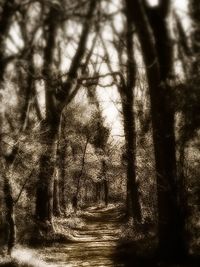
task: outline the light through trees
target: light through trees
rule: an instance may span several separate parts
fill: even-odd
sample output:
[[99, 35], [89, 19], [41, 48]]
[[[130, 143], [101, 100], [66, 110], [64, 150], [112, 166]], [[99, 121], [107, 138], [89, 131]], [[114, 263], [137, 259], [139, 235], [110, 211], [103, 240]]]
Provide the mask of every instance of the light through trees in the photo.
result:
[[[199, 224], [199, 142], [199, 128], [200, 124], [199, 111], [199, 10], [197, 1], [182, 1], [185, 11], [184, 19], [181, 18], [181, 1], [157, 0], [112, 1], [102, 0], [77, 1], [65, 0], [47, 1], [1, 0], [0, 5], [0, 147], [1, 180], [0, 185], [0, 229], [4, 233], [0, 238], [0, 255], [11, 254], [10, 262], [19, 260], [21, 248], [17, 250], [18, 245], [39, 245], [36, 251], [44, 259], [46, 246], [52, 243], [48, 257], [57, 258], [53, 249], [63, 243], [63, 248], [69, 257], [64, 264], [75, 264], [74, 259], [79, 258], [78, 266], [93, 266], [98, 260], [96, 253], [98, 249], [97, 241], [103, 246], [100, 252], [103, 266], [123, 264], [123, 266], [132, 266], [138, 262], [138, 254], [145, 261], [145, 252], [156, 266], [160, 261], [177, 263], [184, 259], [190, 260], [190, 254], [194, 255], [198, 254]], [[59, 256], [56, 264], [66, 261]], [[78, 244], [76, 248], [72, 249], [72, 241]], [[94, 249], [94, 253], [89, 250], [90, 244]], [[90, 255], [84, 258], [80, 254]]]

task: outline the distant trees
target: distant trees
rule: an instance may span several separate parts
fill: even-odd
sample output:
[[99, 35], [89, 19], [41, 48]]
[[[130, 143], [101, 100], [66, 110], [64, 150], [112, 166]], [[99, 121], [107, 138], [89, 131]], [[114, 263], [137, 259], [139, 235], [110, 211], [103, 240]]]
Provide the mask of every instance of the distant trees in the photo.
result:
[[[112, 65], [110, 56], [104, 41], [101, 37], [101, 39], [107, 61], [107, 65], [110, 72], [115, 85], [118, 91], [120, 96], [121, 106], [121, 110], [123, 121], [123, 126], [125, 142], [125, 149], [124, 156], [126, 168], [127, 188], [127, 213], [128, 217], [133, 217], [136, 224], [141, 223], [142, 217], [139, 196], [139, 183], [136, 179], [136, 126], [135, 109], [134, 111], [135, 103], [135, 97], [136, 75], [136, 64], [134, 52], [134, 48], [135, 48], [133, 40], [134, 32], [134, 28], [131, 22], [130, 12], [126, 8], [126, 21], [122, 33], [118, 33], [113, 24], [112, 25], [112, 29], [114, 34], [113, 39], [113, 49], [116, 50], [117, 55], [119, 64], [119, 72], [114, 72]], [[124, 57], [126, 58], [124, 61]]]

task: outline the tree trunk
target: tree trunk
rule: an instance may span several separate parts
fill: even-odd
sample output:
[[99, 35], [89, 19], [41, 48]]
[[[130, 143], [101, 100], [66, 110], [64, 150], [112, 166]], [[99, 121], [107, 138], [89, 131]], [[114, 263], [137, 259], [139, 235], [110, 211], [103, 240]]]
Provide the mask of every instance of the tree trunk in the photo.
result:
[[108, 204], [109, 191], [108, 188], [108, 183], [106, 179], [104, 179], [103, 183], [104, 181], [104, 195], [105, 205], [107, 208]]
[[[61, 156], [61, 149], [60, 145], [61, 139], [61, 121], [59, 127], [59, 128], [57, 136], [57, 140], [56, 155], [56, 161], [54, 169], [54, 183], [53, 200], [53, 212], [54, 216], [58, 217], [61, 216], [60, 198], [60, 194], [61, 192], [60, 187], [61, 183], [60, 182], [61, 174], [60, 161], [62, 161]], [[63, 161], [66, 158], [64, 157]]]
[[3, 179], [4, 177], [4, 193], [6, 212], [5, 211], [6, 217], [6, 222], [8, 226], [7, 245], [8, 249], [8, 253], [10, 254], [15, 244], [16, 240], [16, 228], [14, 214], [14, 203], [12, 195], [12, 190], [9, 179], [6, 175], [6, 173], [5, 172]]
[[142, 50], [149, 87], [151, 106], [153, 131], [153, 135], [155, 159], [156, 166], [157, 180], [158, 208], [158, 224], [159, 246], [159, 256], [166, 259], [173, 258], [180, 258], [186, 253], [183, 235], [183, 223], [181, 215], [181, 210], [178, 201], [178, 192], [177, 183], [176, 162], [175, 145], [174, 132], [174, 117], [172, 112], [168, 110], [168, 105], [169, 103], [166, 98], [166, 87], [162, 85], [160, 66], [158, 55], [155, 44], [155, 39], [147, 17], [140, 1], [136, 0], [134, 1], [126, 0], [128, 10], [132, 10], [132, 19], [135, 24]]
[[49, 123], [43, 122], [42, 130], [43, 134], [41, 138], [42, 145], [44, 146], [43, 152], [40, 159], [39, 168], [38, 181], [36, 191], [36, 217], [40, 222], [52, 224], [53, 208], [53, 203], [54, 181], [54, 170], [56, 161], [57, 145], [57, 136], [59, 128], [59, 123], [52, 124], [50, 128], [48, 127]]
[[[127, 81], [121, 81], [120, 94], [122, 103], [123, 121], [125, 137], [125, 142], [127, 165], [127, 215], [132, 215], [136, 223], [140, 223], [142, 219], [141, 206], [140, 208], [139, 197], [138, 184], [136, 180], [136, 132], [135, 125], [134, 102], [134, 92], [136, 77], [136, 65], [134, 57], [133, 44], [133, 29], [131, 21], [131, 15], [130, 11], [126, 8], [127, 26], [126, 38], [127, 60]], [[120, 51], [117, 52], [120, 53]]]
[[105, 159], [102, 159], [101, 162], [101, 181], [104, 192], [104, 198], [105, 206], [109, 205], [108, 204], [108, 192], [109, 194], [108, 188], [107, 173], [107, 164]]
[[2, 117], [0, 113], [0, 161], [1, 177], [3, 184], [3, 188], [5, 207], [5, 218], [7, 226], [6, 233], [8, 254], [12, 254], [11, 253], [16, 241], [16, 229], [14, 211], [14, 202], [12, 192], [12, 188], [10, 182], [8, 170], [9, 170], [9, 164], [11, 165], [13, 162], [16, 155], [9, 161], [11, 162], [5, 162], [7, 161], [2, 158], [4, 157], [2, 149]]
[[99, 203], [101, 198], [101, 183], [100, 182], [96, 182], [95, 186], [96, 184], [96, 202]]
[[59, 170], [55, 169], [54, 174], [54, 183], [53, 200], [53, 212], [54, 216], [59, 217], [61, 215], [60, 202], [60, 195], [59, 180], [59, 176], [58, 171]]
[[139, 198], [138, 185], [136, 181], [136, 143], [135, 126], [135, 122], [133, 112], [133, 94], [132, 89], [129, 94], [129, 98], [126, 94], [126, 100], [124, 96], [121, 97], [122, 101], [122, 106], [124, 121], [123, 119], [124, 127], [126, 152], [127, 166], [126, 173], [127, 171], [127, 212], [131, 214], [137, 223], [141, 222], [141, 209], [139, 201]]
[[61, 208], [64, 212], [66, 209], [66, 191], [66, 170], [65, 172], [66, 164], [66, 155], [65, 144], [62, 143], [60, 148], [59, 155], [59, 163], [60, 181], [60, 200]]
[[[179, 187], [180, 195], [180, 200], [182, 211], [182, 216], [183, 220], [185, 223], [186, 226], [188, 221], [191, 215], [191, 211], [189, 206], [188, 203], [188, 194], [186, 180], [186, 174], [185, 170], [186, 158], [185, 151], [187, 147], [188, 141], [187, 134], [186, 132], [180, 137], [179, 144], [179, 149], [178, 168]], [[189, 249], [189, 245], [191, 240], [191, 236], [187, 227], [185, 227], [185, 244], [187, 248], [187, 252]]]

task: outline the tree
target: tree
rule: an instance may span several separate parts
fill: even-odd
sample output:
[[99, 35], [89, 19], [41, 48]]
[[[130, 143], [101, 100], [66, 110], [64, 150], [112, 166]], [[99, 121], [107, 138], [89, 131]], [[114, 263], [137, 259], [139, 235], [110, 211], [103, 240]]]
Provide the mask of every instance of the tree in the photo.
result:
[[174, 113], [171, 104], [171, 90], [167, 83], [171, 69], [171, 57], [167, 60], [167, 55], [171, 54], [166, 46], [172, 44], [168, 38], [166, 23], [166, 17], [168, 13], [169, 1], [160, 1], [156, 11], [158, 14], [151, 17], [149, 8], [145, 12], [145, 4], [141, 1], [131, 1], [127, 0], [126, 4], [132, 15], [132, 21], [135, 25], [140, 43], [148, 82], [151, 105], [151, 110], [153, 133], [154, 148], [157, 180], [158, 210], [158, 226], [159, 248], [159, 255], [166, 259], [173, 257], [180, 257], [185, 254], [185, 247], [183, 231], [184, 227], [184, 223], [181, 212], [179, 200], [177, 180], [176, 159], [174, 121]]
[[[12, 151], [10, 157], [5, 157], [2, 148], [3, 145], [2, 140], [2, 128], [3, 126], [2, 115], [1, 113], [0, 124], [1, 129], [0, 136], [0, 159], [1, 173], [3, 184], [4, 197], [6, 210], [6, 219], [8, 234], [7, 242], [8, 252], [10, 254], [15, 244], [16, 236], [16, 228], [14, 214], [14, 204], [12, 192], [12, 188], [10, 182], [8, 171], [11, 164], [12, 164], [15, 157], [15, 147]], [[15, 11], [15, 0], [11, 0], [9, 1], [4, 1], [2, 6], [2, 10], [0, 22], [0, 83], [3, 79], [5, 69], [8, 59], [4, 57], [4, 43], [9, 31], [12, 16]]]
[[97, 0], [90, 0], [89, 6], [85, 21], [83, 24], [81, 35], [77, 49], [70, 66], [67, 77], [67, 81], [63, 82], [60, 89], [59, 87], [56, 91], [49, 82], [51, 77], [51, 72], [53, 56], [53, 49], [55, 45], [56, 22], [52, 20], [52, 15], [57, 14], [57, 8], [52, 6], [49, 12], [48, 20], [48, 29], [47, 34], [48, 34], [45, 52], [44, 55], [46, 65], [44, 67], [44, 75], [46, 78], [46, 87], [45, 91], [46, 97], [46, 118], [42, 124], [42, 133], [43, 131], [42, 141], [45, 145], [46, 149], [41, 157], [40, 164], [40, 170], [38, 178], [36, 201], [36, 215], [41, 222], [48, 222], [52, 226], [53, 204], [53, 177], [56, 154], [56, 146], [62, 111], [75, 95], [77, 93], [78, 87], [74, 86], [77, 81], [78, 71], [80, 67], [80, 64], [84, 55], [88, 36], [90, 28], [90, 24], [96, 5]]
[[[136, 64], [134, 56], [134, 48], [133, 39], [134, 29], [130, 22], [131, 17], [129, 12], [126, 8], [126, 29], [122, 34], [122, 38], [125, 38], [125, 45], [126, 51], [125, 51], [127, 59], [124, 63], [122, 59], [123, 50], [121, 44], [121, 40], [119, 34], [116, 34], [118, 38], [114, 44], [114, 48], [116, 49], [118, 56], [119, 64], [121, 67], [118, 73], [115, 73], [112, 69], [110, 61], [109, 54], [105, 45], [102, 38], [101, 39], [107, 61], [108, 68], [113, 78], [115, 84], [119, 92], [121, 100], [123, 121], [123, 125], [125, 137], [125, 147], [127, 186], [127, 215], [131, 215], [135, 220], [136, 224], [140, 223], [142, 219], [141, 209], [139, 201], [139, 186], [136, 180], [136, 135], [134, 105], [134, 91], [136, 80]], [[112, 27], [114, 34], [117, 31]], [[126, 70], [122, 67], [125, 65]], [[119, 76], [119, 80], [118, 82], [117, 76]]]

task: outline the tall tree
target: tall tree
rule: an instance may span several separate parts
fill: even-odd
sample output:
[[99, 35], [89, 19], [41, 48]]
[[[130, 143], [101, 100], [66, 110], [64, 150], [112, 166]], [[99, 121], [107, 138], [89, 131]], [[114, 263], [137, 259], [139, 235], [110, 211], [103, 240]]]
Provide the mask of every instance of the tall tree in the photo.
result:
[[49, 23], [48, 24], [47, 38], [46, 47], [44, 55], [45, 62], [44, 75], [46, 79], [46, 118], [43, 122], [42, 127], [43, 136], [42, 137], [42, 141], [46, 147], [44, 152], [41, 157], [40, 164], [40, 169], [38, 179], [36, 198], [36, 215], [40, 221], [47, 223], [48, 222], [51, 226], [53, 211], [53, 177], [56, 155], [56, 146], [61, 116], [63, 109], [70, 100], [74, 97], [77, 92], [77, 87], [75, 85], [77, 81], [78, 71], [84, 54], [89, 33], [91, 20], [96, 6], [97, 0], [91, 0], [89, 3], [88, 11], [85, 18], [85, 22], [83, 23], [82, 30], [78, 46], [75, 54], [73, 58], [68, 72], [67, 81], [62, 83], [61, 89], [55, 90], [50, 82], [51, 80], [51, 72], [53, 56], [53, 49], [55, 45], [56, 21], [52, 19], [58, 13], [57, 7], [52, 6], [48, 18]]
[[140, 204], [139, 201], [139, 197], [138, 184], [136, 180], [136, 136], [134, 104], [134, 91], [136, 80], [136, 64], [134, 56], [133, 45], [133, 36], [134, 30], [133, 26], [131, 22], [131, 13], [126, 6], [126, 23], [127, 27], [126, 34], [126, 42], [127, 64], [126, 62], [127, 68], [127, 73], [126, 82], [122, 83], [122, 87], [119, 87], [119, 91], [121, 96], [123, 116], [124, 117], [123, 121], [124, 125], [125, 141], [126, 148], [127, 168], [127, 182], [128, 202], [130, 202], [130, 212], [133, 216], [137, 223], [141, 221], [142, 217]]
[[59, 127], [59, 119], [56, 108], [55, 104], [53, 83], [51, 78], [54, 59], [54, 52], [56, 41], [56, 36], [58, 25], [56, 20], [52, 20], [52, 18], [58, 16], [58, 11], [55, 5], [51, 5], [46, 21], [45, 30], [44, 34], [46, 38], [46, 45], [44, 50], [44, 54], [43, 75], [45, 79], [45, 101], [46, 105], [45, 110], [45, 120], [42, 121], [41, 130], [42, 130], [41, 143], [45, 146], [45, 150], [42, 154], [40, 160], [39, 173], [38, 178], [38, 182], [36, 190], [36, 214], [37, 218], [41, 221], [47, 221], [51, 222], [53, 213], [53, 197], [54, 177], [53, 177], [56, 158], [57, 145], [56, 144]]
[[[0, 118], [0, 160], [1, 174], [1, 178], [3, 182], [3, 186], [5, 205], [6, 213], [5, 211], [6, 218], [6, 222], [8, 226], [8, 234], [7, 241], [8, 253], [10, 254], [12, 249], [15, 244], [16, 234], [16, 230], [14, 214], [14, 204], [12, 190], [7, 167], [13, 163], [13, 156], [6, 158], [2, 149], [2, 137], [3, 117], [1, 113]], [[7, 36], [10, 28], [12, 15], [13, 15], [15, 10], [14, 6], [15, 2], [14, 0], [10, 0], [8, 1], [4, 1], [1, 8], [2, 8], [0, 22], [0, 83], [3, 79], [6, 64], [5, 51], [5, 39]]]
[[146, 69], [146, 73], [148, 82], [151, 105], [151, 109], [153, 132], [154, 149], [155, 157], [157, 182], [158, 214], [159, 255], [163, 258], [180, 257], [186, 253], [183, 232], [184, 224], [182, 218], [178, 192], [176, 164], [175, 135], [174, 128], [174, 113], [171, 104], [173, 100], [171, 97], [171, 90], [168, 85], [166, 80], [170, 78], [171, 68], [171, 47], [170, 49], [171, 41], [168, 34], [166, 22], [169, 6], [169, 1], [164, 0], [159, 2], [155, 10], [151, 10], [143, 1], [137, 0], [132, 1], [126, 0], [127, 9], [132, 11], [132, 21], [135, 25], [140, 43]]

